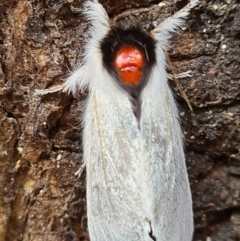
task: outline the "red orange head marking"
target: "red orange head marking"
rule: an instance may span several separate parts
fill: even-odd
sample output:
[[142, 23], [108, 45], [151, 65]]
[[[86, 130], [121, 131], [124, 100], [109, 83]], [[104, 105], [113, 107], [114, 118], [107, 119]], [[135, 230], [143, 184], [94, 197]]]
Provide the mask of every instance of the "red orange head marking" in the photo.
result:
[[121, 80], [126, 84], [132, 85], [137, 84], [140, 82], [142, 75], [142, 69], [144, 65], [144, 57], [140, 50], [135, 47], [131, 46], [127, 46], [122, 48], [118, 51], [114, 60], [114, 65], [117, 70], [118, 70]]

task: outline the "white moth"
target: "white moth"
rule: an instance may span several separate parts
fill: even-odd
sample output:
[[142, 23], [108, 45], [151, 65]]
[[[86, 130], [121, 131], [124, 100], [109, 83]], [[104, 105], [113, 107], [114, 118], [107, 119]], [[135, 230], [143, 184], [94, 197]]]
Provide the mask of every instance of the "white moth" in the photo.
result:
[[[191, 9], [197, 5], [198, 0], [192, 0], [188, 5], [171, 17], [166, 20], [147, 35], [140, 31], [140, 38], [131, 35], [131, 29], [137, 33], [136, 28], [121, 29], [111, 25], [108, 17], [101, 4], [96, 1], [89, 1], [85, 2], [87, 19], [91, 22], [91, 37], [86, 47], [82, 64], [66, 81], [63, 85], [48, 91], [48, 93], [60, 90], [74, 93], [88, 88], [89, 92], [84, 115], [84, 131], [83, 136], [84, 158], [87, 174], [87, 212], [89, 233], [91, 241], [191, 241], [193, 233], [193, 223], [192, 202], [183, 149], [182, 134], [178, 119], [178, 113], [174, 99], [167, 82], [166, 61], [165, 50], [169, 49], [169, 41], [173, 33], [177, 31], [183, 24]], [[140, 73], [139, 82], [127, 83], [121, 80], [128, 79], [128, 73]], [[133, 62], [126, 60], [123, 67], [118, 67], [117, 57], [124, 57], [126, 53], [128, 58], [132, 58], [132, 50], [135, 51], [133, 55]], [[143, 78], [144, 83], [137, 89]], [[147, 41], [151, 42], [149, 49]], [[109, 53], [104, 53], [108, 47]], [[142, 63], [140, 67], [134, 65]], [[114, 43], [111, 47], [110, 42]], [[149, 62], [149, 66], [145, 68]]]

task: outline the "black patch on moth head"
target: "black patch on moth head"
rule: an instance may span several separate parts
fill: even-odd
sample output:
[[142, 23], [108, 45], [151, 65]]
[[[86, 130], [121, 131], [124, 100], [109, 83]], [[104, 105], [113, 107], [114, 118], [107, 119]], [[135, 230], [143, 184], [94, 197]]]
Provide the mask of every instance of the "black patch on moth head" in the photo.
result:
[[[156, 62], [155, 45], [155, 40], [149, 35], [138, 27], [133, 26], [126, 29], [119, 27], [113, 27], [102, 41], [100, 46], [102, 54], [102, 58], [104, 66], [110, 74], [121, 86], [134, 96], [135, 92], [139, 92], [135, 94], [140, 94], [141, 91], [147, 83], [150, 72], [153, 66]], [[143, 54], [145, 63], [143, 68], [142, 77], [138, 85], [129, 85], [122, 82], [118, 74], [118, 72], [114, 66], [114, 60], [117, 53], [120, 49], [127, 46], [131, 46], [135, 47], [140, 50]]]
[[[132, 98], [132, 102], [134, 107], [134, 112], [137, 118], [141, 117], [140, 116], [140, 111], [141, 101], [139, 97], [143, 89], [146, 85], [148, 81], [152, 68], [156, 62], [155, 41], [149, 34], [144, 31], [139, 27], [132, 26], [125, 29], [117, 26], [114, 26], [104, 38], [101, 42], [100, 47], [102, 54], [102, 59], [104, 66], [109, 73], [118, 84], [129, 93]], [[117, 53], [120, 49], [127, 46], [131, 46], [135, 47], [141, 51], [144, 57], [144, 66], [142, 71], [142, 75], [141, 79], [139, 83], [134, 85], [125, 84], [120, 78], [118, 72], [114, 66], [114, 60]]]

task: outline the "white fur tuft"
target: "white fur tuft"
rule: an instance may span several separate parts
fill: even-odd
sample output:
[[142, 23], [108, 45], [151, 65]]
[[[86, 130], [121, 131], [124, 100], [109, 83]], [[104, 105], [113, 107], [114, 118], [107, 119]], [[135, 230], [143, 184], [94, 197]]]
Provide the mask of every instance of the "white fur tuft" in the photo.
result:
[[[91, 25], [90, 30], [90, 35], [91, 37], [88, 42], [84, 49], [82, 65], [80, 66], [74, 71], [71, 74], [66, 80], [64, 86], [63, 92], [70, 92], [74, 93], [80, 90], [81, 91], [87, 88], [92, 89], [92, 87], [98, 84], [98, 78], [102, 79], [105, 77], [100, 78], [106, 72], [103, 68], [99, 46], [100, 41], [104, 38], [110, 29], [109, 19], [106, 12], [100, 3], [96, 1], [92, 2], [93, 1], [86, 1], [85, 6], [85, 10], [84, 14], [85, 18], [89, 21]], [[99, 84], [103, 85], [105, 83], [100, 82]]]
[[189, 14], [191, 9], [195, 7], [199, 2], [199, 0], [193, 0], [188, 4], [186, 6], [171, 17], [170, 17], [163, 22], [156, 28], [152, 31], [152, 33], [156, 40], [161, 44], [163, 48], [167, 50], [169, 47], [169, 40], [176, 31], [184, 25], [185, 20]]

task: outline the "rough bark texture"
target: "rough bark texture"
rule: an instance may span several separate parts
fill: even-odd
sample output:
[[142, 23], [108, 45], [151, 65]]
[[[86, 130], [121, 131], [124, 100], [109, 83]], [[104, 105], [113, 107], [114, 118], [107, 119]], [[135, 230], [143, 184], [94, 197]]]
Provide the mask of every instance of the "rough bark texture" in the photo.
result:
[[[82, 2], [77, 0], [0, 0], [0, 170], [0, 240], [8, 241], [21, 240], [27, 241], [88, 240], [85, 198], [85, 172], [79, 180], [74, 174], [81, 164], [81, 129], [79, 123], [81, 118], [80, 105], [85, 96], [68, 96], [64, 94], [51, 94], [41, 97], [34, 95], [35, 89], [43, 89], [61, 82], [64, 77], [76, 64], [88, 35], [88, 25], [80, 16], [79, 11], [82, 7]], [[186, 145], [186, 156], [194, 203], [195, 221], [196, 228], [194, 240], [232, 241], [240, 240], [240, 86], [240, 0], [228, 0], [210, 1], [202, 0], [200, 6], [193, 10], [184, 30], [174, 37], [171, 55], [177, 73], [191, 69], [194, 77], [180, 80], [194, 108], [195, 118], [191, 115], [186, 104], [178, 94], [173, 84], [173, 88], [178, 98]], [[160, 21], [175, 12], [188, 2], [184, 0], [166, 1], [161, 6], [153, 5], [159, 1], [144, 0], [112, 1], [101, 1], [111, 16], [133, 8], [148, 7], [149, 11], [135, 15], [146, 29], [150, 29]]]

